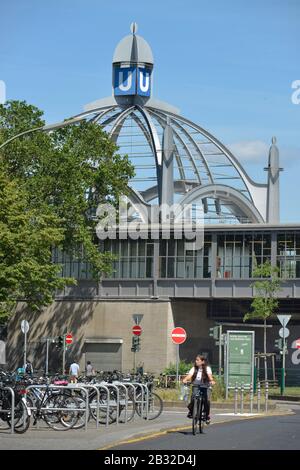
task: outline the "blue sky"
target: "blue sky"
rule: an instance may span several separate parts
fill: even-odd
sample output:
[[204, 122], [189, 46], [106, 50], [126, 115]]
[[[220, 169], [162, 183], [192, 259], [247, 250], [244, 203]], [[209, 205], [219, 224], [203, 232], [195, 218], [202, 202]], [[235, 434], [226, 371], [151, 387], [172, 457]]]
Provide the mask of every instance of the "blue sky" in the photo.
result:
[[185, 0], [153, 0], [149, 2], [133, 0], [111, 2], [99, 0], [1, 0], [0, 59], [0, 79], [6, 82], [7, 99], [24, 99], [44, 110], [47, 123], [54, 122], [79, 113], [85, 104], [111, 94], [111, 61], [116, 44], [129, 32], [130, 22], [138, 22], [138, 34], [144, 37], [152, 48], [155, 62], [153, 96], [177, 106], [183, 114], [211, 132], [225, 144], [231, 147], [251, 176], [259, 182], [265, 182], [266, 174], [263, 170], [267, 163], [267, 154], [272, 135], [276, 135], [281, 157], [281, 165], [286, 169], [281, 174], [281, 222], [300, 222], [299, 204], [300, 194], [300, 106], [292, 103], [292, 82], [300, 79], [299, 53], [300, 35], [300, 0]]

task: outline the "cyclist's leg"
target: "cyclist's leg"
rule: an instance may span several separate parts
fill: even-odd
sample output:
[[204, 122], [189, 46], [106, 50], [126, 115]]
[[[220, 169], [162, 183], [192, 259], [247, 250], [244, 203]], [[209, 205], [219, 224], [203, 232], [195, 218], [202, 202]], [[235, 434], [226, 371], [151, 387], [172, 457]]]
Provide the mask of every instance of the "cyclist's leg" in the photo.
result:
[[204, 389], [203, 390], [204, 404], [204, 408], [206, 419], [206, 423], [209, 424], [210, 422], [210, 390], [206, 388]]
[[193, 416], [194, 400], [195, 395], [197, 388], [193, 386], [192, 388], [192, 392], [190, 402], [187, 407], [189, 411], [187, 416], [188, 418], [192, 418]]
[[194, 398], [192, 394], [191, 400], [187, 407], [189, 411], [188, 410], [188, 414], [187, 417], [192, 418], [193, 414], [194, 400]]

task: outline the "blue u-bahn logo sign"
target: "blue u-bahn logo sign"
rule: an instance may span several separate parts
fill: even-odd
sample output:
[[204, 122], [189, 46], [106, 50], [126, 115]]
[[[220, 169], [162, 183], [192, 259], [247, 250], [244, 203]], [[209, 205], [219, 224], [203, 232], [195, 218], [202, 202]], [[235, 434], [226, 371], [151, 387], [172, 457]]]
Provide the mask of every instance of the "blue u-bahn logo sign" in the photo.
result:
[[114, 70], [114, 93], [116, 96], [129, 95], [133, 95], [150, 96], [151, 86], [151, 69], [147, 68], [139, 67], [116, 67]]

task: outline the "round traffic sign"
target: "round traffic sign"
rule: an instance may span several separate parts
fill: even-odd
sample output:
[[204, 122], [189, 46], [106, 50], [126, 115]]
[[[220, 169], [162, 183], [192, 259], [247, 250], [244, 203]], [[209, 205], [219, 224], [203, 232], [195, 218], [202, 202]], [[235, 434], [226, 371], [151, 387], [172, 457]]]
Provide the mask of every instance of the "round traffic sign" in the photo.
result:
[[187, 335], [185, 329], [181, 327], [177, 327], [172, 330], [171, 336], [173, 343], [177, 344], [181, 344], [185, 342]]
[[284, 327], [285, 328], [281, 328], [279, 331], [279, 335], [282, 339], [284, 337], [287, 338], [289, 336], [290, 332], [288, 328]]
[[142, 332], [142, 328], [138, 325], [134, 325], [136, 326], [133, 326], [132, 331], [133, 334], [137, 336], [140, 336]]
[[73, 339], [72, 334], [67, 334], [65, 340], [65, 341], [67, 344], [71, 344], [73, 341]]
[[21, 330], [23, 333], [24, 334], [28, 332], [29, 330], [29, 324], [27, 320], [22, 320], [21, 323]]
[[300, 349], [300, 339], [297, 339], [295, 343], [296, 348], [299, 349]]

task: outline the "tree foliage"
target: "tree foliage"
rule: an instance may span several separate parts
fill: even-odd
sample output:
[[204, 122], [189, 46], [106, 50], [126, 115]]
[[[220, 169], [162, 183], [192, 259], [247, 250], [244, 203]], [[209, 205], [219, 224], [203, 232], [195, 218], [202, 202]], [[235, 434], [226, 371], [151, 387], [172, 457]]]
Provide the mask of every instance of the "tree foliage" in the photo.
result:
[[[133, 168], [128, 158], [118, 154], [116, 146], [99, 126], [91, 122], [83, 121], [46, 134], [40, 130], [19, 137], [0, 148], [0, 244], [0, 300], [2, 307], [2, 316], [8, 315], [12, 304], [19, 298], [24, 298], [34, 309], [52, 302], [54, 290], [72, 281], [59, 277], [61, 267], [51, 263], [51, 248], [56, 247], [76, 258], [82, 258], [90, 263], [95, 280], [103, 273], [111, 270], [111, 255], [100, 252], [95, 235], [95, 228], [97, 224], [96, 211], [98, 204], [108, 202], [117, 206], [119, 196], [127, 193], [127, 182], [134, 175]], [[42, 111], [26, 102], [10, 101], [0, 107], [0, 146], [13, 136], [30, 129], [38, 129], [45, 125]]]
[[251, 312], [246, 313], [243, 321], [251, 319], [261, 319], [265, 321], [272, 315], [273, 315], [279, 304], [277, 294], [280, 289], [281, 281], [279, 277], [278, 278], [279, 269], [271, 265], [270, 261], [266, 261], [265, 263], [258, 266], [254, 269], [253, 274], [254, 278], [260, 278], [250, 285], [254, 286], [255, 291], [253, 300], [251, 304]]

